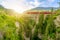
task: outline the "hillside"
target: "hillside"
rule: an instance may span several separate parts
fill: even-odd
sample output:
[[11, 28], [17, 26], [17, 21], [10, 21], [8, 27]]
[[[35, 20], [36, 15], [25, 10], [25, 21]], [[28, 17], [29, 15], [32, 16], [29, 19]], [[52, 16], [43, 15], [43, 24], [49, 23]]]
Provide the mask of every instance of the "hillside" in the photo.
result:
[[31, 11], [35, 12], [38, 11], [36, 12], [41, 11], [49, 11], [53, 8], [53, 10], [57, 10], [58, 8], [59, 7], [35, 7], [37, 8], [33, 8], [26, 11], [24, 12], [31, 12], [29, 11], [33, 12]]
[[30, 10], [51, 10], [51, 8], [56, 9], [58, 8], [56, 7], [37, 7]]

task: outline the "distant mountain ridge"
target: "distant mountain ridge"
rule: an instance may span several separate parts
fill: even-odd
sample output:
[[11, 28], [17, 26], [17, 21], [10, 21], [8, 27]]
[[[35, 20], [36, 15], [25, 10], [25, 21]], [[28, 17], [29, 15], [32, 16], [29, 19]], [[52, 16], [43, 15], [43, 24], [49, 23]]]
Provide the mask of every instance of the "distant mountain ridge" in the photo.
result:
[[29, 10], [51, 10], [53, 8], [54, 9], [58, 9], [58, 7], [37, 7]]
[[0, 4], [0, 9], [4, 9], [5, 8], [1, 5]]

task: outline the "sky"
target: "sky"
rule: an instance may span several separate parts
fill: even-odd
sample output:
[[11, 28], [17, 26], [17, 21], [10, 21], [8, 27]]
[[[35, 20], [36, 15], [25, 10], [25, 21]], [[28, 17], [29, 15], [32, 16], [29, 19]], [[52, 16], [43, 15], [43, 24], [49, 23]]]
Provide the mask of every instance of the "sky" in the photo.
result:
[[6, 8], [12, 9], [18, 11], [22, 12], [29, 9], [37, 7], [59, 7], [59, 4], [58, 3], [60, 0], [0, 0], [0, 4]]

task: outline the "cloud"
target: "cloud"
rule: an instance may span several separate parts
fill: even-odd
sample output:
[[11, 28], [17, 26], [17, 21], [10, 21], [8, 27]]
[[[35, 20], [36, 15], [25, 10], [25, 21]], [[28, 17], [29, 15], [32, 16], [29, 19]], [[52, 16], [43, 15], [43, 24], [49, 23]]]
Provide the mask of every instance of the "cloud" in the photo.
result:
[[49, 2], [54, 2], [56, 0], [46, 0]]
[[42, 4], [44, 3], [42, 2], [37, 1], [39, 0], [29, 1], [29, 2], [26, 0], [4, 0], [1, 4], [6, 8], [8, 8], [21, 11], [23, 12], [24, 11], [32, 8], [37, 7]]
[[5, 8], [8, 8], [21, 11], [22, 12], [29, 9], [34, 8], [34, 6], [30, 4], [25, 0], [6, 0], [1, 3]]
[[35, 7], [37, 7], [41, 4], [43, 4], [43, 2], [38, 2], [38, 0], [36, 0], [28, 2], [25, 0], [6, 0], [1, 3], [4, 7], [9, 8], [19, 7], [18, 6], [21, 8], [29, 9]]
[[35, 5], [33, 6], [38, 7], [40, 5], [44, 3], [45, 2], [39, 2], [38, 0], [34, 0], [34, 2], [32, 1], [30, 1], [30, 4]]
[[[8, 8], [21, 11], [23, 12], [23, 11], [36, 7], [41, 7], [44, 6], [42, 7], [54, 6], [52, 3], [56, 1], [54, 0], [47, 0], [45, 1], [33, 0], [34, 1], [30, 0], [26, 1], [28, 0], [5, 0], [0, 3], [6, 8]], [[49, 4], [48, 5], [48, 3], [49, 3]]]

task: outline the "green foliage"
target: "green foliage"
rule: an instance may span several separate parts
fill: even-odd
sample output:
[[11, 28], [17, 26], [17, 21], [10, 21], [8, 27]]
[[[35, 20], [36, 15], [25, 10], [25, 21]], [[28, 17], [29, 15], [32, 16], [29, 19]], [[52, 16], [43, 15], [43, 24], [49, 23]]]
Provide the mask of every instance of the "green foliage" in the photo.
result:
[[[1, 10], [0, 11], [0, 34], [1, 32], [3, 37], [0, 39], [5, 40], [25, 40], [25, 36], [26, 38], [30, 38], [30, 40], [42, 40], [40, 39], [44, 40], [48, 40], [52, 38], [54, 40], [56, 39], [56, 31], [59, 32], [60, 32], [60, 28], [56, 28], [56, 26], [54, 22], [54, 20], [58, 17], [56, 16], [60, 15], [60, 10], [56, 10], [56, 11], [53, 12], [53, 8], [51, 11], [52, 13], [50, 14], [46, 15], [42, 13], [43, 14], [38, 15], [38, 21], [36, 22], [37, 21], [31, 18], [29, 17], [31, 16], [23, 15], [22, 17], [18, 17], [17, 19], [17, 17], [13, 15], [14, 16], [12, 16], [7, 13], [11, 13], [7, 11], [8, 10], [3, 9]], [[19, 27], [16, 27], [16, 24], [14, 23], [18, 22], [19, 23]], [[39, 33], [41, 37], [40, 38], [38, 37]], [[55, 12], [57, 13], [53, 14]], [[13, 12], [12, 11], [12, 13], [13, 13]], [[46, 17], [45, 18], [45, 16], [46, 16]]]

